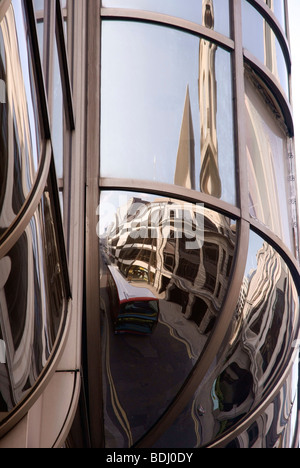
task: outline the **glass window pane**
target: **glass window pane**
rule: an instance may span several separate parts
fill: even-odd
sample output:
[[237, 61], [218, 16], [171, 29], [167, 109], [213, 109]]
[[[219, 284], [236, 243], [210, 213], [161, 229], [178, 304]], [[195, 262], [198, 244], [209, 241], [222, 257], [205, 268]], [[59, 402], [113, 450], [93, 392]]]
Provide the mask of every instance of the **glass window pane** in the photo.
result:
[[34, 7], [36, 11], [44, 11], [44, 0], [33, 0]]
[[117, 177], [153, 180], [199, 190], [234, 204], [236, 201], [232, 106], [231, 57], [229, 53], [209, 42], [174, 29], [139, 23], [107, 21], [102, 23], [102, 62], [101, 177]]
[[[274, 75], [281, 85], [285, 93], [289, 98], [289, 87], [287, 66], [281, 46], [272, 29], [256, 9], [245, 0], [243, 0], [242, 5], [243, 27], [243, 45], [263, 63]], [[254, 30], [256, 34], [252, 34]]]
[[[102, 0], [102, 7], [127, 8], [142, 10], [151, 11], [170, 15], [204, 25], [214, 30], [227, 36], [230, 36], [229, 11], [229, 4], [228, 0], [162, 0]], [[208, 24], [205, 19], [208, 12], [213, 19], [213, 25], [211, 21]]]
[[1, 151], [0, 157], [1, 161], [0, 179], [1, 183], [0, 194], [0, 233], [10, 225], [20, 210], [34, 183], [40, 157], [41, 139], [41, 133], [36, 91], [31, 53], [26, 21], [21, 2], [13, 1], [0, 25], [0, 33], [1, 55], [0, 59], [1, 87], [1, 107], [0, 111], [1, 129], [0, 139]]
[[292, 231], [292, 221], [289, 200], [289, 184], [287, 138], [286, 134], [281, 127], [278, 119], [267, 105], [264, 98], [259, 92], [253, 81], [246, 76], [246, 107], [247, 125], [246, 130], [247, 142], [247, 151], [249, 186], [249, 204], [250, 214], [261, 221], [283, 240], [292, 251], [294, 251]]
[[[104, 407], [107, 447], [127, 447], [138, 440], [157, 420], [173, 399], [193, 368], [211, 334], [225, 298], [234, 261], [236, 238], [236, 226], [234, 221], [203, 206], [141, 193], [103, 192], [101, 196], [99, 233], [101, 267], [100, 274], [103, 357], [104, 361], [103, 374], [105, 394]], [[126, 417], [124, 425], [119, 417], [121, 413]]]
[[279, 21], [284, 31], [286, 31], [286, 27], [285, 10], [285, 3], [284, 5], [285, 0], [264, 0], [264, 1], [269, 7], [273, 12]]
[[63, 142], [64, 130], [63, 107], [63, 95], [59, 61], [58, 54], [57, 44], [55, 40], [54, 55], [53, 84], [53, 105], [52, 128], [52, 140], [55, 163], [57, 176], [59, 178], [63, 178]]
[[[298, 333], [299, 319], [299, 298], [296, 286], [288, 267], [278, 253], [258, 235], [251, 233], [249, 247], [248, 259], [239, 299], [231, 328], [231, 333], [218, 356], [223, 356], [216, 359], [188, 406], [156, 444], [155, 448], [171, 447], [176, 448], [186, 448], [199, 447], [213, 442], [217, 437], [226, 433], [243, 418], [255, 410], [279, 378], [292, 349]], [[276, 411], [271, 411], [269, 425], [261, 424], [264, 443], [270, 434], [271, 444], [276, 434], [269, 432], [273, 414], [275, 424], [278, 415], [282, 415], [287, 406], [288, 396], [276, 402]], [[249, 434], [249, 444], [256, 441], [255, 431]], [[293, 383], [293, 395], [297, 390], [297, 379]], [[243, 448], [247, 448], [247, 438], [243, 438]]]
[[0, 260], [0, 337], [4, 341], [6, 350], [6, 361], [0, 364], [0, 413], [7, 413], [14, 409], [26, 395], [36, 382], [46, 365], [54, 346], [65, 307], [62, 276], [54, 228], [53, 214], [51, 209], [49, 196], [45, 193], [39, 208], [22, 236], [6, 256]]

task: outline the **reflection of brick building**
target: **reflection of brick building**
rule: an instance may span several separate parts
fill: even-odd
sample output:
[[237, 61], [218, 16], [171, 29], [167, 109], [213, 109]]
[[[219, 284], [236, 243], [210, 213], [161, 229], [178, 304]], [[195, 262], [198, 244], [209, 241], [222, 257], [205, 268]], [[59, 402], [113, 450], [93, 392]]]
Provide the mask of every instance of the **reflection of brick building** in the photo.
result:
[[[111, 260], [115, 262], [126, 277], [133, 281], [142, 281], [148, 283], [155, 291], [158, 297], [180, 305], [186, 318], [196, 323], [201, 333], [205, 334], [212, 330], [217, 313], [220, 309], [226, 293], [234, 254], [235, 242], [235, 234], [229, 219], [214, 212], [202, 208], [204, 234], [202, 247], [190, 248], [189, 244], [192, 234], [195, 230], [195, 226], [187, 223], [183, 224], [182, 218], [176, 218], [176, 213], [181, 205], [185, 209], [194, 210], [193, 205], [162, 199], [152, 203], [132, 199], [128, 206], [128, 216], [123, 217], [120, 224], [108, 234], [108, 243]], [[168, 221], [161, 215], [165, 209], [167, 204], [172, 218]], [[151, 222], [157, 215], [161, 216], [159, 223], [154, 226]], [[132, 213], [135, 204], [136, 212]], [[172, 206], [176, 207], [173, 212]]]

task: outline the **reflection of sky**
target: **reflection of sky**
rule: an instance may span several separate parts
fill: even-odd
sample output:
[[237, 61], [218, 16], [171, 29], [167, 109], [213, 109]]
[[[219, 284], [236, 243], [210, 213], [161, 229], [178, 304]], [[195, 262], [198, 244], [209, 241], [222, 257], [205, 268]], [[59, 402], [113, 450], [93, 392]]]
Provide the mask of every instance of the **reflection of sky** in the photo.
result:
[[26, 28], [24, 22], [22, 3], [18, 0], [14, 0], [12, 1], [14, 12], [16, 25], [16, 29], [18, 38], [19, 52], [19, 56], [22, 69], [24, 83], [26, 94], [27, 106], [30, 129], [32, 137], [31, 145], [32, 151], [33, 160], [36, 170], [38, 166], [38, 157], [36, 144], [37, 140], [36, 129], [35, 115], [35, 111], [33, 105], [30, 76], [29, 72], [28, 55], [28, 48], [26, 32]]
[[100, 205], [98, 209], [98, 215], [100, 215], [100, 222], [98, 228], [98, 235], [103, 235], [111, 224], [115, 222], [116, 218], [116, 214], [119, 208], [126, 207], [130, 199], [134, 197], [146, 201], [152, 202], [159, 197], [149, 194], [133, 192], [109, 191], [102, 191], [100, 199]]
[[[120, 22], [116, 23], [103, 23], [104, 41], [110, 46], [103, 49], [103, 71], [102, 78], [105, 88], [102, 98], [102, 153], [103, 157], [102, 174], [114, 175], [117, 170], [118, 176], [165, 181], [173, 182], [187, 83], [190, 85], [191, 102], [198, 102], [197, 82], [198, 78], [198, 52], [199, 42], [195, 37], [188, 35], [178, 35], [178, 31], [157, 27], [154, 32], [152, 26], [139, 23], [130, 25], [130, 31], [127, 23]], [[192, 105], [194, 131], [199, 142], [199, 111]], [[153, 164], [149, 163], [149, 155]], [[152, 175], [148, 173], [153, 168]], [[195, 154], [200, 152], [199, 147]], [[190, 53], [186, 54], [187, 49]]]
[[[172, 184], [174, 180], [177, 154], [187, 86], [189, 87], [195, 144], [196, 189], [199, 189], [201, 156], [200, 151], [199, 67], [199, 38], [173, 29], [141, 23], [115, 22], [103, 22], [102, 80], [101, 175], [107, 177], [119, 177], [159, 181]], [[216, 77], [218, 85], [217, 121], [220, 169], [223, 188], [223, 199], [234, 204], [235, 198], [233, 185], [234, 173], [232, 114], [232, 101], [230, 55], [219, 47], [216, 53]]]
[[252, 232], [250, 232], [249, 246], [247, 262], [245, 272], [245, 277], [249, 277], [252, 271], [257, 269], [257, 254], [262, 247], [263, 247], [264, 241], [261, 237], [256, 234]]

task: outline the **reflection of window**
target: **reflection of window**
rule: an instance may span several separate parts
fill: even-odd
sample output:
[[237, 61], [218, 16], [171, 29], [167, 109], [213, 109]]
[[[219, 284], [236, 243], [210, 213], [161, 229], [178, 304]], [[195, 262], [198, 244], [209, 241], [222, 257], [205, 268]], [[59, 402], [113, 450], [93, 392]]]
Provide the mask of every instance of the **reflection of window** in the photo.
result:
[[194, 321], [199, 327], [208, 309], [208, 307], [205, 301], [198, 297], [196, 297], [192, 308], [192, 312], [189, 318], [189, 320], [190, 320]]
[[194, 282], [197, 276], [199, 268], [199, 265], [193, 263], [183, 258], [179, 261], [179, 265], [176, 272], [178, 276], [179, 276], [192, 282]]
[[208, 290], [213, 293], [214, 293], [216, 284], [216, 276], [213, 275], [207, 272], [206, 273], [206, 280], [204, 286], [204, 288]]
[[171, 272], [175, 271], [174, 270], [175, 264], [175, 259], [174, 255], [166, 253], [164, 253], [164, 265], [167, 270]]
[[216, 266], [218, 264], [219, 256], [219, 246], [215, 244], [211, 243], [205, 242], [203, 246], [203, 255], [205, 267], [209, 265], [207, 264], [211, 264]]
[[[275, 350], [277, 345], [280, 332], [282, 325], [283, 316], [284, 316], [283, 312], [286, 306], [285, 301], [284, 292], [277, 288], [276, 295], [273, 307], [273, 319], [267, 335], [261, 350], [261, 354], [263, 359], [263, 371], [265, 372], [269, 365], [272, 361], [273, 354]], [[282, 353], [284, 350], [283, 346]]]
[[219, 383], [220, 407], [224, 412], [228, 412], [232, 410], [234, 406], [240, 406], [246, 399], [249, 395], [252, 389], [253, 378], [250, 372], [246, 369], [240, 368], [238, 364], [234, 362], [224, 371], [220, 377]]

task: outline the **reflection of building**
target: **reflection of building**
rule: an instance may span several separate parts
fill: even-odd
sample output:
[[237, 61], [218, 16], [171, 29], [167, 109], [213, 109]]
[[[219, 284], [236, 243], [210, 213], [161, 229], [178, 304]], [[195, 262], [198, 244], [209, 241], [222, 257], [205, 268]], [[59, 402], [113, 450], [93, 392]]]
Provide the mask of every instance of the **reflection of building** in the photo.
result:
[[[215, 57], [217, 46], [211, 42], [201, 39], [200, 43], [199, 76], [199, 91], [201, 134], [201, 155], [202, 161], [200, 179], [200, 187], [203, 192], [214, 196], [220, 199], [222, 191], [218, 163], [218, 149], [216, 121], [217, 107], [217, 94], [215, 72]], [[203, 2], [203, 24], [210, 29], [214, 29], [214, 9], [212, 0], [207, 0]]]
[[177, 162], [174, 183], [181, 186], [191, 189], [195, 189], [195, 146], [190, 103], [189, 89], [187, 87], [185, 102], [183, 118], [177, 158]]
[[[60, 0], [52, 1], [2, 0], [0, 8], [0, 79], [5, 81], [5, 99], [0, 99], [0, 447], [77, 447], [173, 449], [203, 447], [267, 448], [299, 446], [300, 412], [298, 350], [295, 346], [299, 337], [299, 245], [293, 141], [294, 132], [289, 90], [291, 68], [286, 19], [287, 2], [252, 0], [206, 0], [191, 2], [151, 2], [137, 11], [125, 0], [121, 9], [115, 2]], [[155, 332], [144, 335], [115, 334], [109, 285], [109, 269], [113, 263], [130, 291], [155, 301], [160, 316], [139, 304], [122, 303], [127, 315], [120, 327], [155, 319]]]
[[201, 243], [193, 245], [192, 238], [196, 236], [195, 219], [197, 207], [192, 205], [174, 200], [159, 199], [151, 203], [136, 198], [131, 200], [127, 206], [127, 216], [121, 208], [123, 215], [119, 224], [108, 233], [107, 246], [109, 258], [131, 282], [140, 282], [148, 284], [156, 293], [157, 297], [178, 304], [182, 309], [182, 313], [189, 320], [195, 323], [200, 333], [206, 335], [211, 331], [222, 305], [226, 293], [234, 255], [235, 243], [235, 232], [230, 224], [230, 220], [212, 211], [198, 208], [199, 214], [203, 219], [198, 227]]

